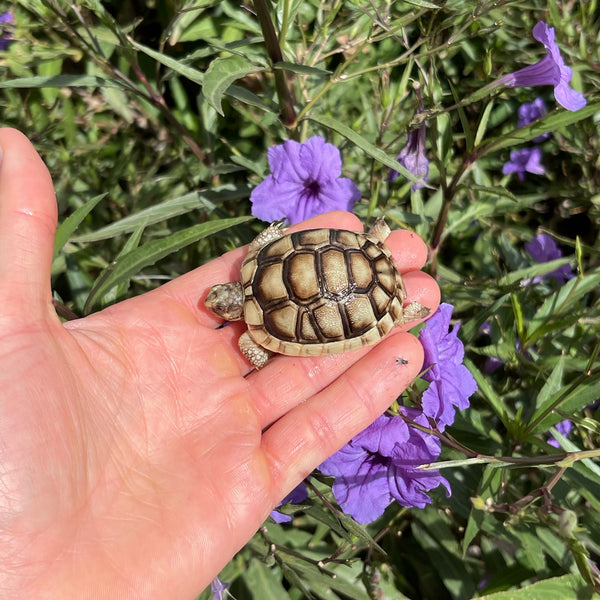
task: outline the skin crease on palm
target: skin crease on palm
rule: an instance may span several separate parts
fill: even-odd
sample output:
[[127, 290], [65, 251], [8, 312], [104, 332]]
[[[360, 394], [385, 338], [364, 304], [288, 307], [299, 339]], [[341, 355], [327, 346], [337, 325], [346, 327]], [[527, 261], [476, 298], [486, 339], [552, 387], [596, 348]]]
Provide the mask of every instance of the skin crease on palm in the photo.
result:
[[[260, 526], [274, 506], [314, 468], [382, 413], [422, 368], [422, 348], [414, 336], [396, 329], [378, 345], [345, 354], [313, 358], [275, 357], [262, 369], [254, 372], [236, 348], [243, 322], [217, 329], [221, 321], [205, 309], [202, 302], [211, 285], [236, 279], [245, 250], [237, 249], [152, 291], [79, 320], [61, 324], [51, 303], [50, 273], [57, 209], [51, 178], [29, 141], [18, 131], [2, 128], [0, 180], [0, 598], [155, 598], [192, 599], [205, 587]], [[426, 259], [426, 246], [415, 234], [394, 230], [387, 242], [405, 279], [409, 299], [437, 309], [440, 289], [429, 276], [419, 271]], [[355, 216], [341, 212], [318, 216], [293, 229], [330, 226], [358, 230], [363, 227]]]

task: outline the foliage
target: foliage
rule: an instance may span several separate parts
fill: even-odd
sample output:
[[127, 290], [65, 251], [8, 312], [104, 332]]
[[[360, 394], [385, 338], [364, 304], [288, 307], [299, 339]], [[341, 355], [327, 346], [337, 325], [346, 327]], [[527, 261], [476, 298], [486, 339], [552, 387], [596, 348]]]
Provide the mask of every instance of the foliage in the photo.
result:
[[[0, 53], [0, 94], [4, 124], [19, 127], [33, 139], [54, 176], [61, 218], [52, 273], [57, 302], [64, 315], [81, 315], [152, 288], [252, 239], [264, 225], [250, 219], [249, 195], [268, 173], [267, 148], [288, 141], [320, 136], [342, 149], [343, 171], [363, 192], [354, 210], [367, 223], [381, 213], [396, 226], [412, 228], [431, 244], [428, 271], [437, 277], [445, 301], [454, 306], [470, 370], [480, 389], [443, 435], [442, 473], [452, 485], [452, 497], [438, 493], [433, 504], [422, 510], [391, 506], [377, 522], [361, 527], [331, 504], [331, 481], [319, 475], [309, 483], [310, 495], [289, 525], [268, 522], [220, 574], [234, 598], [468, 599], [589, 598], [599, 589], [600, 491], [598, 400], [600, 396], [599, 223], [600, 24], [597, 1], [570, 3], [512, 0], [489, 1], [283, 0], [274, 3], [222, 0], [148, 0], [108, 1], [16, 0], [11, 44]], [[571, 113], [557, 106], [550, 86], [485, 90], [486, 84], [543, 58], [544, 51], [530, 33], [540, 19], [552, 25], [565, 62], [574, 69], [573, 86], [586, 93], [587, 106]], [[394, 158], [424, 122], [429, 166], [427, 185]], [[537, 139], [544, 173], [524, 173], [524, 181], [501, 172], [511, 153], [530, 144]], [[538, 264], [524, 248], [540, 231], [553, 237], [565, 257]], [[517, 124], [519, 105], [543, 96], [549, 113], [521, 128]], [[563, 284], [546, 275], [569, 263], [576, 275]], [[567, 418], [575, 425], [567, 439], [552, 428]], [[394, 182], [385, 181], [390, 168], [400, 173]], [[559, 450], [548, 444], [549, 432], [560, 442]]]

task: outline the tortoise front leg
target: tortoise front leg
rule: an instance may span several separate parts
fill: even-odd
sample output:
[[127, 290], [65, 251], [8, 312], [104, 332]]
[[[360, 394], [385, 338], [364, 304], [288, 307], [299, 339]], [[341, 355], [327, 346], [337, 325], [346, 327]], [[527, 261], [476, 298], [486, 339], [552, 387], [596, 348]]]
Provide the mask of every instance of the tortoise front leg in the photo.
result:
[[247, 331], [240, 336], [238, 343], [240, 349], [242, 353], [246, 358], [254, 367], [259, 368], [264, 367], [270, 356], [269, 352], [254, 342]]

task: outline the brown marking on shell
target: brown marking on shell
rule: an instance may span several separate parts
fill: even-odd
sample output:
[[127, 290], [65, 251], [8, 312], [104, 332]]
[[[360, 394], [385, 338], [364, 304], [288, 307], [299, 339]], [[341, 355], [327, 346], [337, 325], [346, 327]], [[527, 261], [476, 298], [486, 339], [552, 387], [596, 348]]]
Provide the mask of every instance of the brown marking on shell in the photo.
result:
[[312, 312], [317, 323], [317, 327], [324, 338], [329, 341], [344, 339], [344, 326], [337, 303], [327, 301], [313, 309]]
[[347, 255], [351, 278], [355, 281], [357, 289], [368, 289], [373, 282], [373, 272], [372, 265], [362, 252], [349, 252]]
[[387, 257], [382, 256], [375, 261], [375, 270], [377, 274], [377, 278], [380, 285], [391, 295], [395, 294], [397, 287], [396, 269], [391, 264]]
[[287, 235], [279, 239], [266, 246], [262, 254], [266, 258], [275, 257], [278, 261], [282, 256], [286, 256], [294, 251], [294, 247], [292, 243], [291, 236]]
[[292, 255], [284, 260], [286, 286], [290, 297], [295, 297], [302, 302], [306, 302], [319, 296], [320, 291], [318, 281], [318, 275], [316, 269], [314, 253], [301, 252]]
[[249, 328], [255, 327], [259, 328], [263, 327], [262, 323], [263, 313], [262, 309], [256, 299], [253, 298], [246, 293], [246, 297], [244, 305], [244, 319]]
[[265, 297], [269, 297], [276, 301], [285, 301], [288, 297], [288, 291], [284, 282], [283, 275], [283, 263], [273, 263], [258, 271], [256, 275], [255, 284], [260, 296]]
[[252, 280], [256, 271], [258, 265], [257, 265], [256, 261], [247, 261], [247, 260], [243, 262], [241, 270], [241, 280], [244, 287]]
[[347, 316], [350, 329], [350, 337], [356, 337], [362, 335], [370, 329], [376, 326], [377, 322], [376, 316], [373, 312], [370, 300], [367, 296], [355, 297], [351, 300], [345, 303], [344, 307]]
[[293, 240], [294, 247], [297, 249], [312, 249], [329, 244], [330, 240], [330, 229], [316, 229], [314, 230], [307, 230], [295, 233], [290, 236]]
[[294, 340], [297, 336], [297, 325], [298, 309], [291, 304], [287, 304], [279, 308], [268, 311], [264, 316], [265, 320], [265, 328], [271, 332], [277, 332], [277, 337], [283, 340]]
[[320, 256], [321, 271], [321, 276], [324, 280], [327, 292], [336, 296], [345, 294], [349, 288], [350, 284], [347, 271], [347, 266], [345, 254], [342, 250], [334, 249], [326, 249]]
[[316, 333], [315, 328], [313, 324], [314, 318], [311, 317], [311, 314], [304, 310], [301, 314], [299, 322], [300, 326], [299, 334], [298, 338], [306, 340], [310, 343], [318, 342], [319, 339]]
[[320, 229], [304, 231], [289, 234], [260, 248], [250, 250], [242, 268], [242, 278], [246, 297], [245, 318], [249, 328], [249, 333], [255, 342], [271, 351], [289, 355], [308, 356], [342, 352], [375, 343], [397, 324], [402, 322], [402, 305], [405, 295], [402, 279], [395, 266], [390, 252], [381, 241], [369, 235], [341, 230]]
[[344, 230], [332, 230], [335, 241], [339, 244], [349, 249], [353, 248], [358, 250], [361, 246], [360, 242], [355, 232], [352, 232]]

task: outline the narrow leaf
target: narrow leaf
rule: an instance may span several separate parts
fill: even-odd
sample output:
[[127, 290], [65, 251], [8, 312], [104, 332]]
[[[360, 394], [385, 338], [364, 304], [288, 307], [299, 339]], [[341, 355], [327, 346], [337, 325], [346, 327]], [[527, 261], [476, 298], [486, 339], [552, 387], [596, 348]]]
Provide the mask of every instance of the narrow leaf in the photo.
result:
[[519, 589], [507, 591], [481, 596], [479, 600], [539, 600], [542, 598], [545, 600], [580, 600], [583, 598], [589, 598], [589, 600], [600, 598], [597, 594], [593, 594], [582, 581], [581, 577], [574, 575], [565, 575], [565, 576], [547, 579]]
[[482, 145], [478, 151], [479, 158], [485, 155], [506, 148], [511, 148], [518, 144], [527, 142], [538, 136], [542, 135], [549, 132], [553, 132], [562, 127], [566, 127], [572, 125], [597, 113], [600, 109], [600, 102], [592, 103], [577, 111], [562, 111], [550, 114], [546, 116], [541, 120], [519, 129]]
[[282, 61], [274, 64], [273, 67], [275, 69], [280, 69], [288, 71], [299, 74], [317, 76], [323, 76], [330, 75], [332, 72], [321, 68]]
[[105, 193], [93, 198], [77, 209], [62, 222], [58, 227], [55, 236], [54, 255], [55, 257], [69, 239], [71, 235], [85, 218], [106, 195]]
[[279, 570], [274, 570], [258, 560], [251, 560], [244, 574], [244, 580], [248, 585], [248, 589], [251, 590], [252, 597], [258, 600], [284, 600], [289, 599], [289, 595], [281, 583]]
[[89, 294], [84, 309], [85, 314], [89, 313], [98, 300], [111, 288], [136, 274], [145, 267], [156, 262], [171, 253], [196, 242], [217, 232], [251, 220], [253, 217], [245, 216], [203, 223], [178, 232], [168, 237], [152, 241], [130, 252], [119, 260], [114, 262], [107, 268], [105, 278], [101, 275], [98, 281]]
[[552, 372], [545, 382], [536, 399], [535, 408], [542, 411], [555, 396], [557, 392], [561, 389], [564, 371], [564, 356], [561, 356], [557, 362]]
[[195, 68], [191, 67], [183, 62], [161, 53], [139, 43], [132, 38], [127, 37], [132, 46], [134, 47], [163, 65], [169, 68], [190, 80], [195, 82], [201, 84], [203, 79], [203, 73]]
[[559, 268], [560, 267], [570, 263], [570, 258], [561, 258], [558, 259], [516, 270], [509, 273], [505, 276], [499, 279], [498, 283], [502, 286], [511, 285], [517, 282], [525, 282], [534, 278], [545, 275]]
[[222, 97], [229, 86], [235, 81], [247, 75], [261, 70], [261, 68], [239, 55], [232, 55], [227, 57], [220, 57], [212, 61], [204, 75], [202, 87], [204, 95], [208, 101], [219, 114], [224, 115], [221, 104]]
[[385, 152], [381, 150], [343, 123], [333, 118], [326, 115], [308, 115], [307, 118], [316, 122], [339, 133], [360, 148], [371, 157], [392, 169], [397, 171], [413, 183], [421, 181], [421, 179], [415, 176], [397, 161], [388, 156]]
[[43, 76], [35, 76], [12, 79], [0, 82], [0, 88], [14, 88], [18, 89], [27, 88], [49, 88], [81, 87], [86, 88], [94, 87], [103, 88], [110, 87], [123, 88], [124, 86], [116, 80], [112, 79], [107, 79], [90, 75], [82, 75], [60, 74], [59, 75]]
[[204, 209], [208, 212], [214, 211], [217, 205], [225, 201], [236, 200], [247, 197], [251, 189], [245, 185], [239, 185], [215, 190], [199, 191], [193, 192], [156, 204], [92, 232], [78, 236], [73, 240], [79, 242], [92, 242], [115, 237], [119, 235], [133, 231], [141, 224], [148, 226], [197, 209]]
[[580, 299], [583, 295], [597, 288], [600, 284], [600, 272], [588, 274], [582, 278], [574, 278], [565, 283], [558, 291], [547, 298], [531, 320], [529, 326], [527, 333], [528, 339], [534, 335], [539, 329], [544, 327], [551, 320], [555, 320], [557, 315], [565, 312], [568, 316], [572, 316], [576, 301]]

